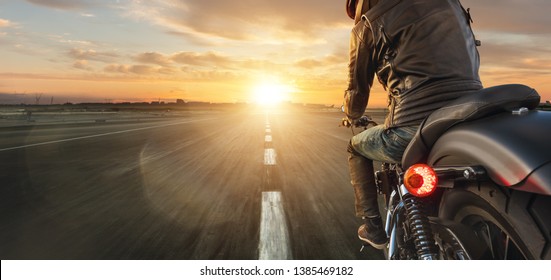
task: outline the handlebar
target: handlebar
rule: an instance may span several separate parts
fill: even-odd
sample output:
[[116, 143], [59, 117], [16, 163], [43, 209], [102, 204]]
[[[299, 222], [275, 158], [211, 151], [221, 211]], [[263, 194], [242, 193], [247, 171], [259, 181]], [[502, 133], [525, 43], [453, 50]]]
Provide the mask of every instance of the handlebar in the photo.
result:
[[352, 121], [354, 122], [352, 124], [348, 118], [344, 118], [341, 120], [341, 124], [340, 126], [350, 127], [354, 126], [355, 127], [364, 127], [364, 129], [368, 129], [366, 128], [371, 124], [374, 126], [378, 125], [378, 123], [374, 121], [373, 120], [370, 116], [365, 115], [360, 118], [356, 120]]
[[366, 127], [370, 125], [371, 123], [373, 126], [377, 126], [378, 124], [377, 122], [373, 121], [373, 119], [369, 116], [362, 116], [361, 118], [357, 120], [355, 126], [358, 127]]

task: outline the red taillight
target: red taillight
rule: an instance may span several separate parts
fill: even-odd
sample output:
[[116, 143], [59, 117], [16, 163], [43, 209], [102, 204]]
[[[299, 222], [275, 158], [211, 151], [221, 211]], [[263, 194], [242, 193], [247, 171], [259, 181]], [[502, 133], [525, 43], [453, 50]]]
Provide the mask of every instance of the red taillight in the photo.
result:
[[409, 192], [415, 196], [420, 197], [424, 197], [428, 196], [433, 193], [436, 189], [438, 181], [435, 171], [429, 166], [424, 164], [417, 164], [410, 167], [406, 172], [404, 176], [404, 184]]

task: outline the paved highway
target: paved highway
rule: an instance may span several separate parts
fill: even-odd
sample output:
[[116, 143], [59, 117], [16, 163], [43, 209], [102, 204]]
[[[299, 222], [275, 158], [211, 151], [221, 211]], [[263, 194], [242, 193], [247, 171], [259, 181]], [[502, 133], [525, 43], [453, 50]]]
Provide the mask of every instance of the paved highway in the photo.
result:
[[0, 259], [317, 259], [381, 259], [381, 251], [370, 249], [359, 252], [361, 245], [356, 236], [358, 222], [353, 213], [353, 192], [349, 182], [346, 148], [351, 131], [337, 126], [341, 115], [337, 113], [273, 111], [221, 112], [193, 115], [161, 121], [42, 126], [0, 129]]

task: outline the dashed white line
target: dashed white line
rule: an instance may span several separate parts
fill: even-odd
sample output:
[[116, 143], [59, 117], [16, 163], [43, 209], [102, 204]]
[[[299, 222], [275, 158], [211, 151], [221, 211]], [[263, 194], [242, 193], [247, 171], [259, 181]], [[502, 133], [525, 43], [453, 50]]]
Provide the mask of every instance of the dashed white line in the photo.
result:
[[[282, 204], [281, 192], [262, 192], [262, 205], [260, 231], [259, 252], [259, 260], [290, 260], [292, 257], [289, 234], [287, 227], [284, 210]], [[264, 164], [267, 166], [276, 166], [276, 151], [272, 148], [266, 148], [264, 154]], [[271, 127], [269, 121], [266, 119], [266, 129], [265, 142], [268, 143], [272, 142]]]
[[285, 218], [284, 212], [281, 201], [281, 192], [262, 192], [262, 206], [260, 232], [259, 255], [259, 260], [288, 260], [292, 259], [289, 240], [289, 235]]
[[276, 165], [276, 154], [275, 149], [271, 148], [267, 148], [269, 149], [265, 149], [264, 156], [264, 164], [267, 165]]

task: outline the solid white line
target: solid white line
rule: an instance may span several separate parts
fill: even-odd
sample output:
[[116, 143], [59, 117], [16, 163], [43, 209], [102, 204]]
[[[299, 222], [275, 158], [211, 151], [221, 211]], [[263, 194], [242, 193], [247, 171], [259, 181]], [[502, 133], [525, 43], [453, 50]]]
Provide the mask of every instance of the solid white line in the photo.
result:
[[276, 165], [276, 154], [275, 149], [271, 148], [267, 149], [265, 149], [264, 158], [264, 164], [267, 165]]
[[272, 136], [270, 135], [266, 135], [265, 138], [265, 142], [272, 142]]
[[208, 119], [192, 120], [174, 123], [165, 124], [161, 125], [146, 127], [126, 130], [92, 135], [78, 137], [45, 142], [26, 145], [7, 148], [0, 149], [0, 152], [4, 151], [13, 150], [31, 147], [51, 144], [58, 143], [67, 142], [85, 139], [101, 137], [106, 136], [119, 134], [137, 131], [164, 127], [183, 124], [214, 119], [213, 117]]
[[288, 260], [292, 259], [288, 232], [284, 212], [281, 201], [281, 192], [262, 192], [262, 206], [260, 232], [259, 253], [259, 260]]

